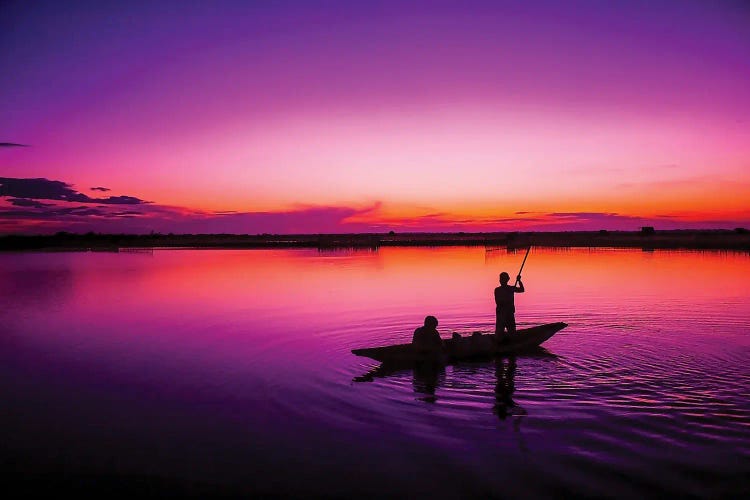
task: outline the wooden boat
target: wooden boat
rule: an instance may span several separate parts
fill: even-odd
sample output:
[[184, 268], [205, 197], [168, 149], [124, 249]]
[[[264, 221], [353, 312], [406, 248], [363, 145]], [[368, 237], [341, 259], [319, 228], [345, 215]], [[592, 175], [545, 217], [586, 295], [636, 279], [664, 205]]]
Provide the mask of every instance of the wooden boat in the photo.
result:
[[522, 353], [538, 349], [541, 344], [550, 338], [556, 333], [566, 327], [566, 323], [558, 322], [517, 330], [516, 334], [502, 342], [498, 343], [494, 334], [483, 334], [477, 331], [467, 337], [454, 333], [452, 338], [443, 340], [443, 350], [438, 352], [420, 350], [410, 343], [380, 347], [355, 349], [351, 352], [358, 356], [368, 357], [384, 363], [414, 363], [423, 361], [440, 362], [448, 362], [480, 358], [490, 358], [494, 356]]

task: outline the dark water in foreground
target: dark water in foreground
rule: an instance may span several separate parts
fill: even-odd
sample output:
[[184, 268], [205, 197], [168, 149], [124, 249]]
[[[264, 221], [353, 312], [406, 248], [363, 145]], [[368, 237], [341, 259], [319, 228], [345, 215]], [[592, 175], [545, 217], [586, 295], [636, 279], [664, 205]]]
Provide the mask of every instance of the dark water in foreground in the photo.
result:
[[571, 325], [546, 343], [547, 355], [494, 362], [466, 363], [431, 372], [406, 370], [379, 377], [365, 376], [378, 364], [349, 354], [351, 348], [405, 341], [427, 313], [439, 317], [441, 334], [493, 329], [492, 289], [499, 271], [515, 272], [523, 255], [476, 248], [384, 248], [377, 252], [159, 250], [142, 254], [0, 254], [0, 388], [1, 464], [16, 485], [32, 490], [47, 486], [192, 493], [232, 492], [316, 496], [544, 496], [565, 494], [628, 497], [674, 494], [703, 497], [748, 495], [750, 468], [750, 262], [747, 254], [616, 250], [533, 250], [524, 273], [527, 293], [516, 298], [520, 327], [562, 320]]

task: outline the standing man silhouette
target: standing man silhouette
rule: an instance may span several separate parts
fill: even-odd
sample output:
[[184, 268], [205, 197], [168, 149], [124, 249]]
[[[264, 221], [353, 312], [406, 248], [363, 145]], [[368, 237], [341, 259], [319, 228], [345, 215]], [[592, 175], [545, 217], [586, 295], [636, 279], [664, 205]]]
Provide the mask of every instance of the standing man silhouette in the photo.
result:
[[521, 279], [521, 275], [517, 275], [516, 285], [512, 286], [508, 285], [510, 277], [507, 272], [502, 272], [499, 276], [500, 286], [496, 287], [494, 291], [494, 295], [496, 304], [496, 320], [495, 335], [498, 340], [503, 337], [506, 330], [508, 335], [516, 334], [516, 330], [514, 296], [517, 293], [524, 293], [525, 289]]

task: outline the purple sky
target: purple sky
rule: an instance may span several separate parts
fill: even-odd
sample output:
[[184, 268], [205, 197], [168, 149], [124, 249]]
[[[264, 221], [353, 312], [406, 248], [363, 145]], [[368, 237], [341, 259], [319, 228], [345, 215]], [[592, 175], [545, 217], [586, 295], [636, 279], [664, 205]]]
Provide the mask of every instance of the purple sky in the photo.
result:
[[[0, 232], [46, 232], [62, 229], [110, 231], [180, 231], [198, 227], [201, 232], [303, 232], [396, 229], [412, 230], [634, 228], [643, 223], [674, 227], [730, 227], [750, 224], [750, 7], [744, 2], [717, 1], [461, 2], [4, 2], [0, 8], [0, 52], [5, 69], [0, 76], [0, 178], [57, 181], [93, 200], [24, 198], [17, 193], [0, 194]], [[114, 200], [139, 199], [150, 203], [95, 207], [103, 186]]]

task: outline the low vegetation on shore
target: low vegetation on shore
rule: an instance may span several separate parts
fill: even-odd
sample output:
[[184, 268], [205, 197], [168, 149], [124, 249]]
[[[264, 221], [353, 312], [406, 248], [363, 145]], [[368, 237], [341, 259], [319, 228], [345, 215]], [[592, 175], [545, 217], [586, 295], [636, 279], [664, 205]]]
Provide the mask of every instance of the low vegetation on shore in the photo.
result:
[[352, 248], [375, 249], [386, 246], [462, 246], [523, 247], [530, 245], [553, 247], [611, 247], [657, 249], [713, 249], [750, 250], [750, 232], [742, 227], [732, 230], [671, 230], [661, 231], [646, 227], [638, 231], [521, 232], [451, 233], [403, 233], [319, 234], [281, 235], [269, 234], [166, 234], [154, 233], [141, 235], [92, 233], [80, 234], [61, 232], [51, 235], [12, 235], [0, 236], [0, 250], [11, 251], [35, 250], [50, 251], [118, 251], [122, 249], [147, 248], [297, 248], [342, 249]]

